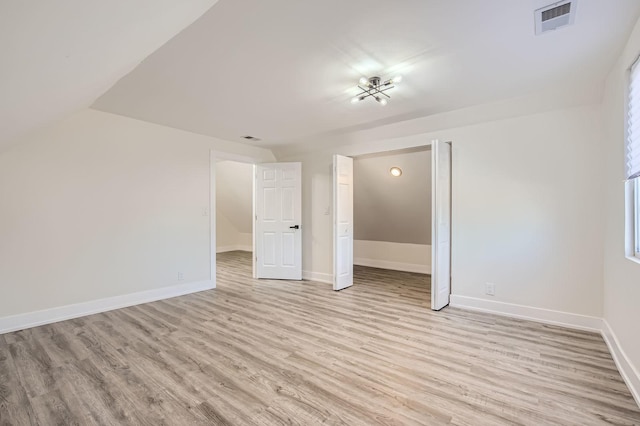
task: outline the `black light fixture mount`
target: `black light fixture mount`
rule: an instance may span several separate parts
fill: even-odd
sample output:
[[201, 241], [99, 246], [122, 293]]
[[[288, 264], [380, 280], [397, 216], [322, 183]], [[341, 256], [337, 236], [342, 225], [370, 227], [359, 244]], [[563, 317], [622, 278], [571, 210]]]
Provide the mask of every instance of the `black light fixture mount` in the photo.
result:
[[399, 76], [383, 81], [377, 76], [368, 78], [364, 77], [360, 78], [358, 88], [362, 91], [350, 100], [352, 103], [356, 103], [365, 99], [371, 97], [382, 105], [386, 105], [390, 96], [385, 92], [396, 87], [393, 85], [399, 83], [403, 78]]

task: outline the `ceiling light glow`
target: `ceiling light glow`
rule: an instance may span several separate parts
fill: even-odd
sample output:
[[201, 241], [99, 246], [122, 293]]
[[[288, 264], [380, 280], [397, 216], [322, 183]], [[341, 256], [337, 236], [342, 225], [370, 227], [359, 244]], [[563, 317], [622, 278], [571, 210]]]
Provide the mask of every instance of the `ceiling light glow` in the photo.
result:
[[390, 170], [390, 174], [395, 177], [398, 177], [402, 175], [402, 170], [398, 167], [392, 167]]
[[400, 78], [400, 76], [394, 77], [394, 79], [389, 79], [384, 81], [379, 77], [375, 76], [368, 79], [364, 77], [360, 78], [358, 88], [361, 91], [350, 101], [353, 103], [363, 100], [368, 97], [371, 97], [381, 105], [387, 105], [390, 96], [385, 92], [394, 88], [395, 79]]

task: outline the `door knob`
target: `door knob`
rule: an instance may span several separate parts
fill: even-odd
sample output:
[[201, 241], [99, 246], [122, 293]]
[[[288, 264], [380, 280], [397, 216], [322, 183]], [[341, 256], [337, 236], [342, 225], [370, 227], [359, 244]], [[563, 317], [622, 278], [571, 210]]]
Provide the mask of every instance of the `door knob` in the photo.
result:
[[294, 225], [296, 226], [291, 226], [288, 228], [293, 229], [299, 229], [299, 225]]

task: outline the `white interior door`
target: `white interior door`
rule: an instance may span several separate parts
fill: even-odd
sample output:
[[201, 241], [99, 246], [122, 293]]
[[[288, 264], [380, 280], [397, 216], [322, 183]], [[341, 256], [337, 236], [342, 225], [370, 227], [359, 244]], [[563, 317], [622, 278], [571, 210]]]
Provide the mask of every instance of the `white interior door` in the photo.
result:
[[255, 246], [256, 278], [302, 280], [301, 225], [301, 163], [278, 163], [260, 164], [256, 166], [255, 187]]
[[353, 159], [349, 157], [334, 155], [333, 180], [334, 204], [334, 234], [333, 238], [334, 246], [334, 257], [333, 286], [334, 290], [340, 290], [353, 285]]
[[433, 141], [432, 146], [432, 264], [431, 287], [431, 306], [433, 310], [439, 310], [448, 305], [451, 291], [451, 144], [446, 142]]

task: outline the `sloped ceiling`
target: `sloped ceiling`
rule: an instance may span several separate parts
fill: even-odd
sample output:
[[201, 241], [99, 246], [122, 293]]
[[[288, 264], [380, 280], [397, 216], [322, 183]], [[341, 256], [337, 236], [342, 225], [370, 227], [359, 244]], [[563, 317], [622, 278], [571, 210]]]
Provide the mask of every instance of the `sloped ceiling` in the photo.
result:
[[[431, 150], [424, 150], [415, 152], [386, 153], [354, 158], [354, 239], [361, 240], [421, 244], [431, 245]], [[403, 172], [400, 177], [393, 177], [388, 170], [395, 166], [401, 168]]]
[[28, 1], [9, 0], [0, 2], [0, 53], [2, 60], [0, 71], [0, 149], [11, 143], [13, 138], [24, 132], [61, 118], [74, 111], [90, 106], [96, 99], [149, 55], [194, 21], [215, 4], [217, 0], [58, 0], [54, 1], [42, 0]]
[[[543, 91], [554, 94], [601, 86], [640, 12], [640, 0], [579, 0], [575, 25], [539, 36], [534, 35], [534, 10], [553, 0], [399, 0], [327, 0], [323, 1], [257, 0], [221, 0], [214, 8], [156, 52], [99, 99], [94, 108], [225, 139], [273, 148], [330, 138], [347, 133]], [[405, 80], [391, 92], [389, 104], [384, 108], [369, 99], [353, 106], [349, 101], [360, 76], [391, 77], [399, 73]], [[261, 142], [246, 142], [244, 134], [262, 138]]]
[[231, 161], [221, 161], [216, 164], [216, 209], [222, 213], [240, 233], [252, 233], [253, 188], [253, 165]]

